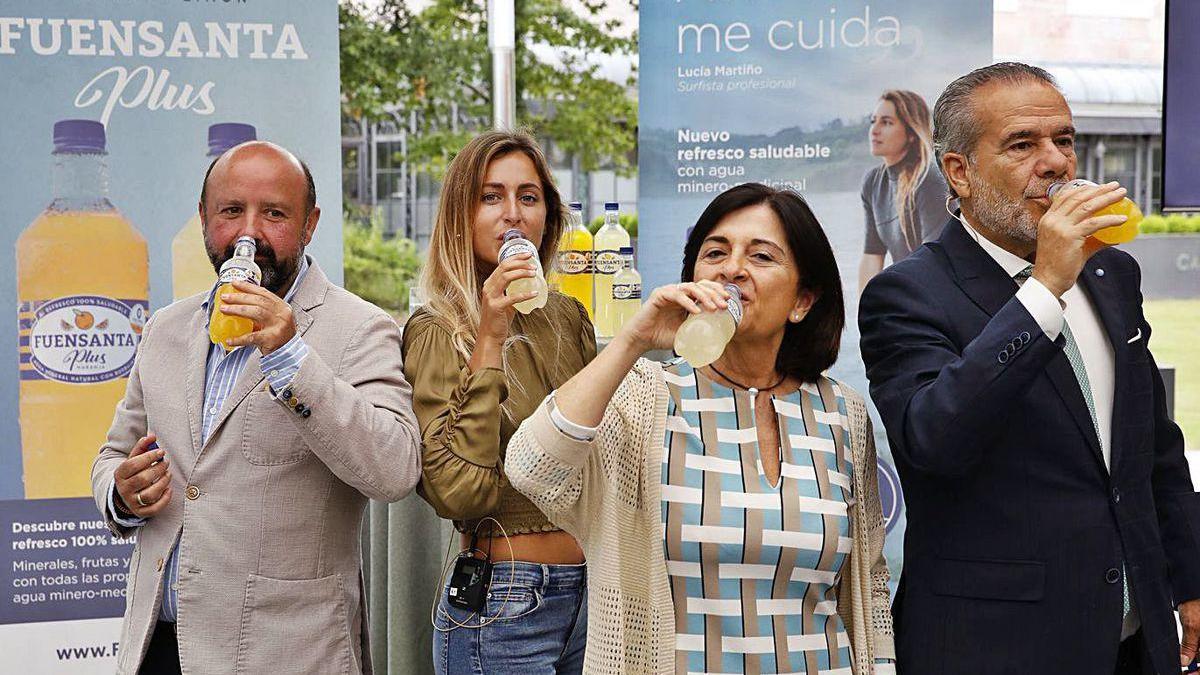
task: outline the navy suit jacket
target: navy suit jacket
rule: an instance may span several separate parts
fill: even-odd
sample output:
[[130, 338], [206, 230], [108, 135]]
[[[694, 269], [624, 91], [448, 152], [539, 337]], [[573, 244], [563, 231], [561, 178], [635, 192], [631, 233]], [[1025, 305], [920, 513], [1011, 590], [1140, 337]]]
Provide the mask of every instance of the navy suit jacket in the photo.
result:
[[1147, 346], [1151, 332], [1141, 309], [1140, 270], [1129, 254], [1105, 248], [1092, 257], [1078, 280], [1095, 305], [1115, 353], [1115, 393], [1111, 439], [1111, 473], [1106, 469], [1090, 415], [1063, 348], [1064, 337], [1051, 341], [1015, 296], [1017, 283], [952, 219], [939, 238], [873, 278], [860, 302], [861, 345], [872, 397], [884, 421], [908, 506], [904, 565], [894, 606], [899, 671], [908, 675], [1112, 673], [1122, 625], [1122, 568], [1126, 568], [1153, 666], [1161, 674], [1179, 673], [1174, 604], [1200, 597], [1200, 498], [1191, 484], [1180, 429], [1167, 416], [1163, 383]]

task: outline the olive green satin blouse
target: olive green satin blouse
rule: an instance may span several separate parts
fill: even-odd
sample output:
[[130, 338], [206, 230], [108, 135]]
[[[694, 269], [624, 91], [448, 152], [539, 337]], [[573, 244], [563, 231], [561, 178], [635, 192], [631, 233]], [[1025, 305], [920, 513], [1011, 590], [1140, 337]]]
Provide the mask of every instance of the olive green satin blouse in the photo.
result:
[[[460, 532], [472, 532], [481, 518], [489, 516], [500, 522], [509, 535], [559, 530], [524, 496], [512, 488], [504, 474], [505, 451], [510, 438], [522, 421], [531, 415], [546, 396], [585, 366], [596, 354], [594, 330], [584, 308], [572, 298], [552, 291], [544, 308], [527, 315], [516, 314], [512, 334], [525, 337], [511, 343], [506, 352], [508, 377], [499, 369], [485, 368], [473, 373], [452, 345], [450, 332], [422, 307], [408, 321], [403, 333], [404, 373], [413, 390], [413, 406], [421, 429], [423, 445], [423, 470], [418, 492], [443, 518], [452, 519]], [[489, 522], [480, 532], [493, 527]]]

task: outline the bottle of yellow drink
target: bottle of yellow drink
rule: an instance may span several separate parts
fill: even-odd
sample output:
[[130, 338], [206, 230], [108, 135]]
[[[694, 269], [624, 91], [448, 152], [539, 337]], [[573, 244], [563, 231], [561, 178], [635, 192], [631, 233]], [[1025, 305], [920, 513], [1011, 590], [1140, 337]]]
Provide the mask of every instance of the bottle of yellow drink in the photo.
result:
[[[217, 277], [205, 248], [201, 221], [198, 214], [193, 214], [172, 240], [172, 264], [173, 298], [175, 300], [211, 290]], [[229, 149], [244, 142], [256, 140], [256, 129], [253, 125], [237, 123], [217, 123], [208, 128], [208, 158], [216, 158]]]
[[256, 242], [251, 236], [242, 236], [235, 242], [234, 255], [222, 264], [219, 276], [219, 286], [215, 292], [209, 319], [209, 335], [212, 343], [220, 345], [229, 351], [224, 344], [226, 340], [248, 334], [254, 329], [253, 321], [245, 317], [226, 314], [220, 310], [224, 305], [222, 294], [239, 292], [231, 285], [235, 282], [244, 280], [258, 285], [261, 280], [261, 271], [254, 259], [256, 251]]
[[605, 204], [604, 224], [594, 235], [594, 293], [596, 300], [594, 311], [596, 333], [599, 338], [606, 339], [615, 336], [615, 307], [612, 301], [612, 291], [613, 277], [623, 266], [620, 249], [631, 245], [629, 234], [619, 223], [618, 203], [609, 202]]
[[623, 261], [623, 269], [613, 276], [612, 293], [612, 299], [614, 307], [614, 323], [613, 328], [614, 334], [620, 333], [627, 321], [635, 315], [641, 306], [641, 277], [633, 265], [633, 247], [624, 247], [619, 250]]
[[98, 121], [66, 120], [54, 124], [53, 201], [19, 236], [16, 245], [19, 345], [19, 419], [26, 499], [91, 496], [90, 467], [111, 423], [114, 407], [122, 397], [142, 329], [148, 317], [148, 255], [146, 241], [109, 201], [105, 129]]
[[570, 206], [570, 217], [569, 226], [563, 233], [559, 248], [556, 275], [559, 291], [578, 300], [588, 310], [589, 318], [593, 318], [593, 237], [582, 221], [582, 203], [572, 202]]
[[725, 284], [724, 289], [732, 295], [727, 301], [728, 306], [726, 310], [689, 315], [676, 332], [674, 340], [674, 351], [695, 368], [700, 368], [709, 364], [720, 358], [726, 346], [732, 337], [742, 317], [741, 293], [738, 287], [732, 284]]
[[[1126, 243], [1133, 240], [1138, 235], [1138, 227], [1143, 218], [1143, 214], [1138, 206], [1128, 198], [1123, 198], [1121, 201], [1093, 213], [1092, 215], [1123, 215], [1128, 217], [1124, 223], [1097, 231], [1092, 236], [1103, 243], [1110, 245]], [[1067, 191], [1084, 186], [1096, 186], [1093, 182], [1081, 178], [1067, 182], [1057, 182], [1051, 185], [1048, 190], [1048, 196], [1053, 202], [1061, 191]]]

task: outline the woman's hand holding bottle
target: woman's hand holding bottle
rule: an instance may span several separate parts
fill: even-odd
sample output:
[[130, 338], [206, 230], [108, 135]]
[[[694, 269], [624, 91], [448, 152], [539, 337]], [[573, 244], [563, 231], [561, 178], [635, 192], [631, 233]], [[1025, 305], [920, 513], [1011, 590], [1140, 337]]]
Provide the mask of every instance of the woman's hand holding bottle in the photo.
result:
[[503, 345], [509, 334], [509, 326], [517, 304], [537, 296], [537, 291], [507, 295], [505, 291], [509, 284], [518, 279], [534, 277], [538, 274], [529, 254], [520, 254], [502, 261], [482, 284], [480, 302], [480, 322], [475, 345], [469, 365], [472, 371], [488, 367], [501, 368]]
[[730, 293], [715, 281], [701, 280], [699, 281], [663, 286], [654, 291], [639, 311], [629, 320], [620, 334], [613, 341], [624, 340], [639, 354], [654, 349], [666, 349], [672, 347], [676, 331], [689, 315], [726, 309]]

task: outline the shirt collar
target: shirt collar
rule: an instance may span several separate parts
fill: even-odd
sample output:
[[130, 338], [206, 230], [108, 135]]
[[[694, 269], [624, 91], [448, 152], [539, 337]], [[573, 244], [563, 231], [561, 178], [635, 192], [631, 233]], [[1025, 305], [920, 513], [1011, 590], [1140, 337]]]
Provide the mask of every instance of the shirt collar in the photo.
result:
[[979, 233], [960, 212], [958, 217], [963, 224], [969, 235], [1010, 277], [1014, 277], [1028, 267], [1030, 263], [1026, 260], [1001, 247]]
[[[282, 299], [289, 303], [301, 284], [309, 269], [310, 265], [307, 254], [302, 255], [296, 277], [292, 285]], [[219, 281], [213, 285], [206, 299], [202, 304], [202, 309], [207, 310], [211, 303], [217, 289], [220, 285]]]

